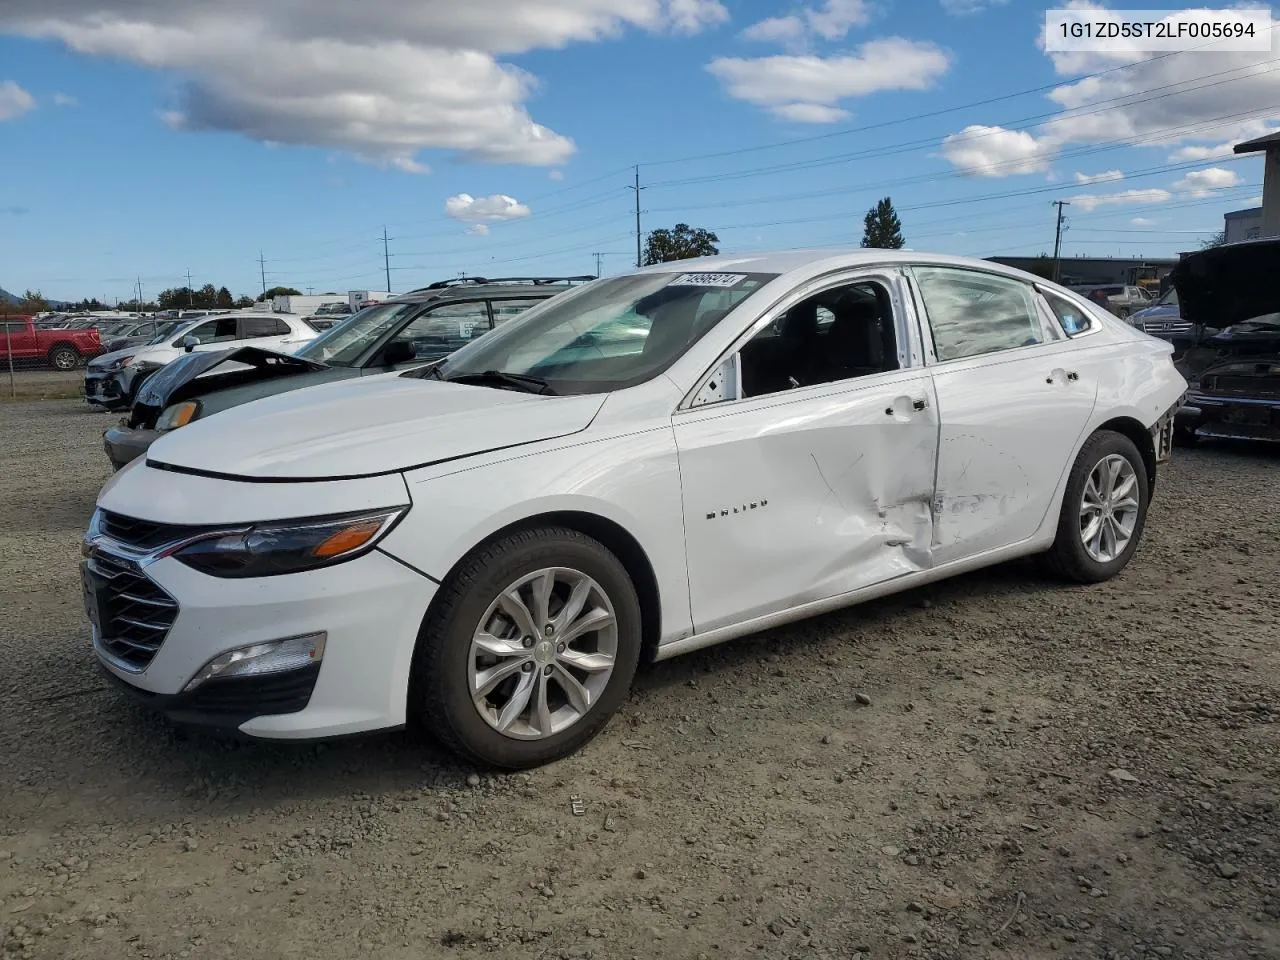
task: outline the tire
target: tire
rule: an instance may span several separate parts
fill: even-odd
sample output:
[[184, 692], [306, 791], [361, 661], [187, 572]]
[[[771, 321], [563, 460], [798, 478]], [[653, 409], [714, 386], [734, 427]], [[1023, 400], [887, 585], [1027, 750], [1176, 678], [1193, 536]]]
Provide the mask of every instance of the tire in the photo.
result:
[[48, 354], [48, 360], [51, 366], [58, 370], [74, 370], [80, 365], [81, 357], [79, 353], [74, 347], [64, 344], [58, 344], [51, 348]]
[[[599, 542], [575, 530], [551, 525], [513, 532], [476, 549], [446, 579], [419, 632], [412, 668], [408, 708], [411, 722], [430, 732], [460, 756], [480, 765], [510, 770], [534, 767], [570, 755], [596, 736], [627, 697], [639, 660], [642, 640], [641, 609], [634, 585], [621, 562]], [[554, 588], [547, 605], [548, 619], [555, 621], [571, 591], [581, 589], [583, 601], [565, 625], [580, 624], [612, 608], [613, 626], [587, 630], [560, 646], [550, 624], [534, 637], [538, 603], [528, 579], [539, 585], [550, 570]], [[522, 608], [533, 613], [522, 631], [502, 599], [514, 587], [523, 599]], [[501, 668], [507, 671], [500, 682], [483, 696], [471, 696]], [[578, 681], [578, 702], [570, 700], [565, 674]], [[473, 638], [484, 626], [489, 645], [480, 649]], [[548, 710], [536, 711], [543, 689]], [[607, 673], [602, 666], [612, 649], [612, 668]], [[488, 654], [488, 646], [500, 644], [502, 653]], [[592, 670], [578, 670], [579, 663], [590, 663]]]
[[[1080, 583], [1098, 583], [1114, 577], [1127, 565], [1136, 549], [1144, 528], [1150, 495], [1150, 482], [1143, 459], [1134, 443], [1127, 436], [1103, 429], [1087, 440], [1073, 464], [1064, 495], [1055, 541], [1044, 557], [1049, 569], [1065, 579]], [[1107, 541], [1092, 544], [1102, 548], [1095, 553], [1085, 542], [1084, 498], [1092, 476], [1106, 464], [1117, 464], [1122, 462], [1128, 467], [1118, 467], [1123, 478], [1116, 483], [1117, 491], [1122, 491], [1130, 474], [1134, 480], [1128, 497], [1136, 501], [1130, 526], [1129, 513], [1118, 508], [1123, 499], [1116, 495], [1111, 514], [1117, 518], [1110, 530], [1128, 528], [1128, 538], [1121, 547], [1119, 535], [1113, 538], [1114, 550], [1106, 551]], [[1106, 521], [1099, 515], [1099, 523], [1105, 525]]]

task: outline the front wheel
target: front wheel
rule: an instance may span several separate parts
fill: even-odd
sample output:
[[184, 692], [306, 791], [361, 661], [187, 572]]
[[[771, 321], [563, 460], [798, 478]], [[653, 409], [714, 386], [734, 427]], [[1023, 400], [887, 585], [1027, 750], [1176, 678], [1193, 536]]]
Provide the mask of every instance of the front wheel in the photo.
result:
[[639, 660], [642, 633], [640, 604], [626, 569], [606, 547], [580, 532], [560, 527], [538, 527], [509, 534], [474, 551], [441, 586], [441, 593], [421, 629], [415, 654], [409, 706], [411, 715], [452, 749], [474, 762], [505, 769], [527, 768], [568, 756], [596, 735], [626, 698]]
[[1083, 583], [1099, 582], [1112, 578], [1126, 566], [1135, 551], [1143, 530], [1149, 501], [1150, 483], [1145, 464], [1135, 444], [1123, 434], [1103, 430], [1090, 437], [1076, 458], [1065, 492], [1056, 538], [1046, 557], [1049, 567], [1065, 578]]
[[57, 345], [50, 350], [48, 358], [50, 364], [54, 369], [66, 371], [75, 369], [79, 365], [81, 358], [76, 348], [65, 345]]

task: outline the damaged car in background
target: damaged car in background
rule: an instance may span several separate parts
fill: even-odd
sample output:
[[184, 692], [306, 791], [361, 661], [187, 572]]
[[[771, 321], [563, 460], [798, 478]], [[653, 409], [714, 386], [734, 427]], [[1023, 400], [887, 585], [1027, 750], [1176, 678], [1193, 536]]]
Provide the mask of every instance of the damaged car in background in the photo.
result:
[[100, 355], [87, 364], [83, 387], [84, 398], [88, 404], [112, 411], [128, 409], [140, 386], [151, 376], [171, 361], [194, 350], [200, 352], [221, 351], [243, 342], [287, 353], [312, 340], [318, 332], [299, 318], [273, 314], [225, 313], [192, 320], [170, 329], [163, 329], [144, 344], [130, 346]]
[[1020, 556], [1038, 555], [1064, 579], [1089, 584], [1113, 578], [1135, 556], [1185, 383], [1172, 364], [1171, 348], [1057, 285], [991, 262], [868, 248], [692, 259], [599, 279], [541, 303], [434, 364], [269, 396], [167, 433], [104, 485], [84, 540], [83, 591], [96, 659], [123, 689], [173, 718], [258, 738], [301, 740], [415, 725], [474, 761], [502, 768], [525, 768], [568, 755], [591, 739], [622, 704], [641, 660], [661, 659]]
[[1148, 331], [1169, 340], [1174, 345], [1177, 366], [1189, 382], [1188, 395], [1175, 420], [1175, 435], [1179, 442], [1192, 443], [1204, 439], [1280, 442], [1280, 287], [1275, 270], [1280, 261], [1280, 239], [1266, 239], [1224, 245], [1189, 254], [1175, 266], [1172, 276], [1181, 310], [1180, 322], [1166, 333], [1147, 326]]
[[151, 377], [137, 393], [127, 417], [104, 433], [104, 449], [116, 470], [142, 454], [160, 435], [222, 411], [263, 397], [312, 386], [418, 366], [439, 359], [537, 303], [594, 278], [577, 276], [488, 279], [477, 277], [441, 281], [367, 307], [324, 332], [288, 357], [255, 345], [179, 358]]

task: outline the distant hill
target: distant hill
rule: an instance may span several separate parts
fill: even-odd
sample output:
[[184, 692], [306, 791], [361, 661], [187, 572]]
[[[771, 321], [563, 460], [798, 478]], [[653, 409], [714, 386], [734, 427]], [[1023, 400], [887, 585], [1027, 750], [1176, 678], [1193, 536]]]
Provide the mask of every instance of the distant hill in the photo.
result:
[[0, 303], [16, 304], [20, 301], [20, 297], [0, 288]]

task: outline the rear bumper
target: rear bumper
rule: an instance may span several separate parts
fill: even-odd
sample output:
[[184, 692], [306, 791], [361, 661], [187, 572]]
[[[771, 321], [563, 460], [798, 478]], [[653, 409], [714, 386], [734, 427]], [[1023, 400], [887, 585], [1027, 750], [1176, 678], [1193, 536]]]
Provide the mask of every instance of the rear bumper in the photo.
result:
[[122, 426], [107, 428], [103, 435], [104, 449], [115, 470], [119, 470], [146, 452], [149, 447], [161, 434], [154, 430], [135, 429]]
[[1280, 398], [1252, 398], [1199, 395], [1190, 395], [1179, 409], [1175, 422], [1177, 427], [1201, 438], [1272, 442], [1280, 442]]

